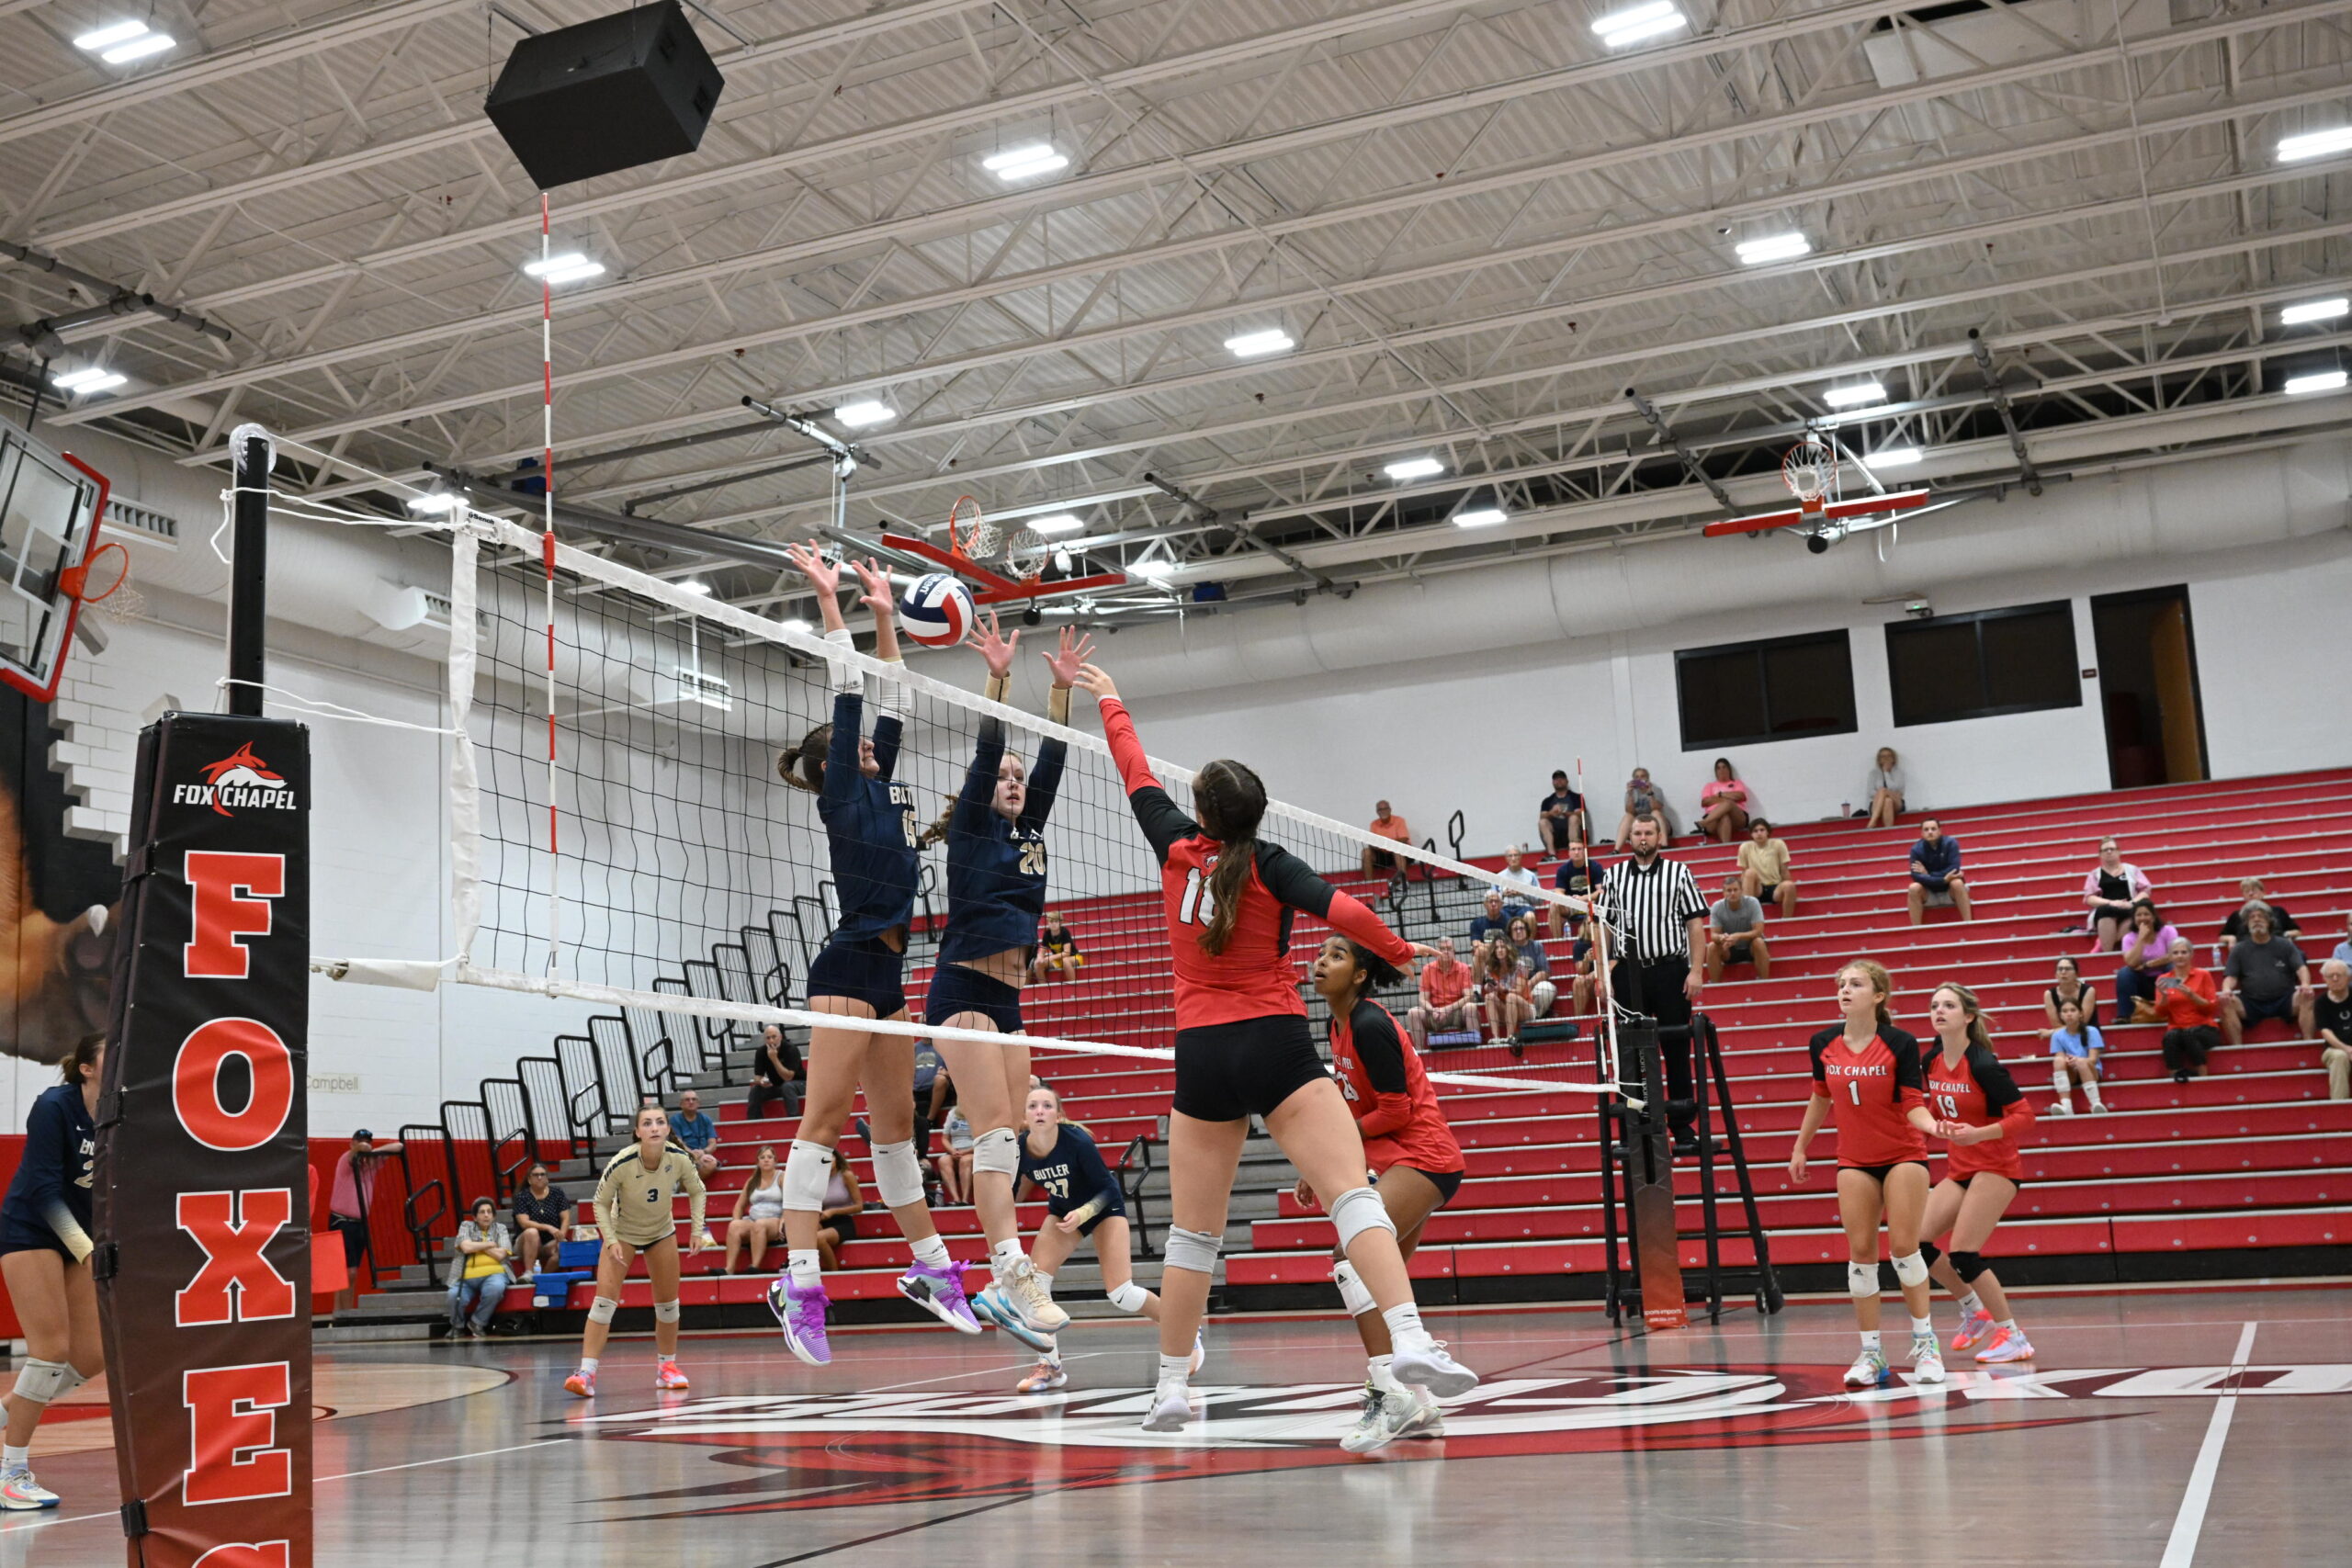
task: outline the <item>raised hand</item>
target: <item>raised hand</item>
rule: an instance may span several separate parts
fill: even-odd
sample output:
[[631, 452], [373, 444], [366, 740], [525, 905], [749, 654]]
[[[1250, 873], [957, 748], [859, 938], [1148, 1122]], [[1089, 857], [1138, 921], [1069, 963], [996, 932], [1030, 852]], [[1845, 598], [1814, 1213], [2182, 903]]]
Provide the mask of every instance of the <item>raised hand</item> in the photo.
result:
[[968, 645], [981, 652], [992, 677], [1001, 680], [1009, 676], [1021, 633], [1017, 628], [1009, 640], [1002, 636], [998, 613], [989, 611], [984, 626], [976, 626], [968, 639]]
[[1074, 627], [1066, 626], [1061, 629], [1057, 651], [1040, 655], [1048, 665], [1056, 686], [1067, 688], [1076, 685], [1078, 673], [1093, 653], [1095, 644], [1090, 634], [1079, 634]]
[[802, 573], [820, 594], [831, 598], [839, 592], [840, 566], [826, 561], [814, 546], [807, 543], [796, 543], [787, 546], [786, 552], [793, 566]]
[[895, 601], [888, 573], [878, 561], [870, 558], [865, 561], [848, 563], [856, 575], [863, 590], [862, 602], [879, 618], [890, 618], [895, 613]]
[[1075, 673], [1072, 684], [1100, 698], [1116, 698], [1118, 694], [1112, 679], [1105, 671], [1091, 663], [1081, 663]]

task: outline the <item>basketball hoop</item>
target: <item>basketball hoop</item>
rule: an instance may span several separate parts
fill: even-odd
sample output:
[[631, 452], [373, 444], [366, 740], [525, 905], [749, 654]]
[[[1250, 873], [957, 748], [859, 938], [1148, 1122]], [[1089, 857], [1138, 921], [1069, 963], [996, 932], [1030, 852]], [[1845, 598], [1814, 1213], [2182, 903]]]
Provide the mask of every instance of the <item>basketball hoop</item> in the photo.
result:
[[[118, 541], [103, 541], [79, 566], [64, 568], [58, 575], [59, 589], [72, 598], [92, 604], [102, 603], [122, 589], [130, 573], [130, 558], [127, 548]], [[110, 549], [120, 557], [121, 564], [110, 582], [101, 592], [89, 592], [89, 579], [96, 563]]]
[[1004, 546], [1004, 536], [1000, 529], [987, 523], [980, 505], [973, 496], [966, 495], [957, 498], [951, 507], [947, 526], [949, 551], [967, 561], [987, 560], [1001, 553]]
[[1051, 539], [1031, 528], [1024, 527], [1016, 531], [1004, 544], [1004, 558], [1009, 570], [1023, 581], [1033, 582], [1041, 579], [1046, 561], [1050, 558], [1054, 547]]
[[1789, 449], [1781, 467], [1787, 489], [1798, 499], [1800, 513], [1806, 524], [1821, 520], [1827, 503], [1837, 498], [1839, 458], [1834, 447], [1819, 436], [1810, 435]]

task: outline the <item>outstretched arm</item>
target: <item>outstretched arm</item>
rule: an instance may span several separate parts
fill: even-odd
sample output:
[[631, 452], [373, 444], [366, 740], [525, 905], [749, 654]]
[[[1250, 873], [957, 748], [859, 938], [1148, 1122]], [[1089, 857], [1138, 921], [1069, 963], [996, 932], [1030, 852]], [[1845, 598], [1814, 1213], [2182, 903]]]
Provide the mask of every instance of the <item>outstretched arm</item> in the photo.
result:
[[1400, 968], [1409, 964], [1417, 949], [1395, 933], [1369, 908], [1317, 874], [1305, 862], [1281, 847], [1261, 840], [1257, 859], [1258, 871], [1269, 892], [1283, 904], [1323, 919], [1337, 931]]
[[1198, 833], [1198, 825], [1177, 807], [1152, 773], [1132, 722], [1108, 675], [1097, 667], [1085, 664], [1079, 672], [1077, 684], [1098, 697], [1106, 739], [1128, 794], [1130, 805], [1157, 857], [1164, 863], [1173, 844]]

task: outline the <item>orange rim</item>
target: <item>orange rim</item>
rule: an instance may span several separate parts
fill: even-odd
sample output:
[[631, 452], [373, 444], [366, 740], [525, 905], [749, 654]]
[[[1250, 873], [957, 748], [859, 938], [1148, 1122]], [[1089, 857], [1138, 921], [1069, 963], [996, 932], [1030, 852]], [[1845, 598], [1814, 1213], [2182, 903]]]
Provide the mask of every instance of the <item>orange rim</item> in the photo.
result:
[[958, 520], [968, 507], [970, 514], [966, 525], [966, 537], [975, 536], [985, 517], [980, 505], [975, 497], [967, 494], [958, 497], [951, 506], [948, 521], [948, 538], [950, 552], [961, 556], [967, 556], [963, 540], [957, 536]]
[[[127, 548], [119, 541], [105, 541], [93, 550], [81, 566], [67, 568], [60, 573], [60, 587], [69, 596], [86, 604], [101, 603], [127, 582], [130, 561]], [[121, 556], [121, 565], [116, 577], [102, 592], [92, 593], [86, 592], [88, 578], [96, 561], [110, 549]]]

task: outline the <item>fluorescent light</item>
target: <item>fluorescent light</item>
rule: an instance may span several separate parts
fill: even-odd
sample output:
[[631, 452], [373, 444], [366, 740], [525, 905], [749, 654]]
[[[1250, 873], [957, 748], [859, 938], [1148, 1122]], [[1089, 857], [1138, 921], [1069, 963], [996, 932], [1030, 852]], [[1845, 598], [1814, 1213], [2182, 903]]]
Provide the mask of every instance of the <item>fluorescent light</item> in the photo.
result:
[[1066, 168], [1070, 161], [1048, 143], [1033, 143], [999, 152], [982, 160], [981, 166], [1003, 182], [1012, 183], [1032, 178]]
[[1883, 384], [1872, 380], [1826, 389], [1823, 394], [1824, 400], [1834, 407], [1843, 407], [1885, 400], [1886, 394]]
[[1133, 574], [1154, 580], [1162, 579], [1173, 574], [1177, 568], [1176, 562], [1164, 558], [1154, 558], [1136, 563], [1128, 569]]
[[91, 367], [52, 377], [52, 384], [73, 395], [82, 395], [108, 389], [125, 385], [127, 377], [100, 367]]
[[1383, 471], [1393, 480], [1405, 481], [1435, 476], [1445, 471], [1445, 464], [1431, 456], [1402, 459], [1387, 464]]
[[1785, 233], [1738, 243], [1735, 251], [1743, 264], [1751, 265], [1789, 259], [1807, 254], [1813, 249], [1809, 239], [1801, 232], [1790, 231]]
[[879, 400], [868, 399], [856, 400], [841, 405], [835, 409], [834, 415], [837, 421], [846, 426], [859, 428], [888, 423], [896, 418], [895, 410]]
[[2347, 373], [2341, 368], [2289, 377], [2284, 385], [2284, 391], [2291, 396], [2341, 389], [2347, 384]]
[[412, 496], [406, 502], [412, 511], [421, 513], [445, 513], [458, 510], [462, 504], [461, 498], [454, 493], [443, 491], [434, 491]]
[[74, 47], [85, 51], [96, 53], [149, 32], [149, 24], [143, 20], [132, 19], [110, 24], [75, 37], [72, 41]]
[[1238, 335], [1226, 340], [1225, 347], [1237, 357], [1250, 357], [1286, 351], [1295, 346], [1295, 340], [1283, 330], [1277, 327]]
[[1669, 0], [1651, 0], [1645, 4], [1599, 18], [1591, 24], [1591, 29], [1608, 47], [1616, 47], [1671, 31], [1685, 25], [1688, 17]]
[[812, 630], [811, 623], [802, 618], [796, 617], [786, 619], [781, 623], [785, 630], [788, 632], [807, 634]]
[[1072, 513], [1057, 513], [1032, 518], [1026, 525], [1033, 531], [1041, 535], [1063, 534], [1077, 531], [1084, 526], [1082, 519]]
[[606, 270], [603, 264], [591, 260], [577, 252], [525, 263], [522, 269], [526, 276], [552, 286], [601, 275]]
[[2276, 154], [2279, 162], [2300, 161], [2352, 151], [2352, 125], [2286, 137], [2278, 143]]
[[1863, 457], [1860, 459], [1865, 467], [1873, 469], [1915, 465], [1922, 460], [1923, 453], [1917, 446], [1887, 448]]
[[2279, 321], [2282, 325], [2297, 324], [2339, 318], [2352, 311], [2352, 299], [2337, 298], [2306, 301], [2286, 307], [2280, 312]]
[[1509, 513], [1499, 507], [1487, 506], [1464, 510], [1455, 513], [1453, 520], [1457, 526], [1474, 528], [1497, 525], [1508, 520]]
[[102, 62], [112, 64], [125, 64], [166, 51], [175, 47], [175, 41], [171, 35], [160, 32], [148, 32], [100, 54]]
[[676, 585], [683, 592], [703, 595], [708, 595], [712, 591], [707, 583], [700, 580], [690, 579], [678, 581]]

